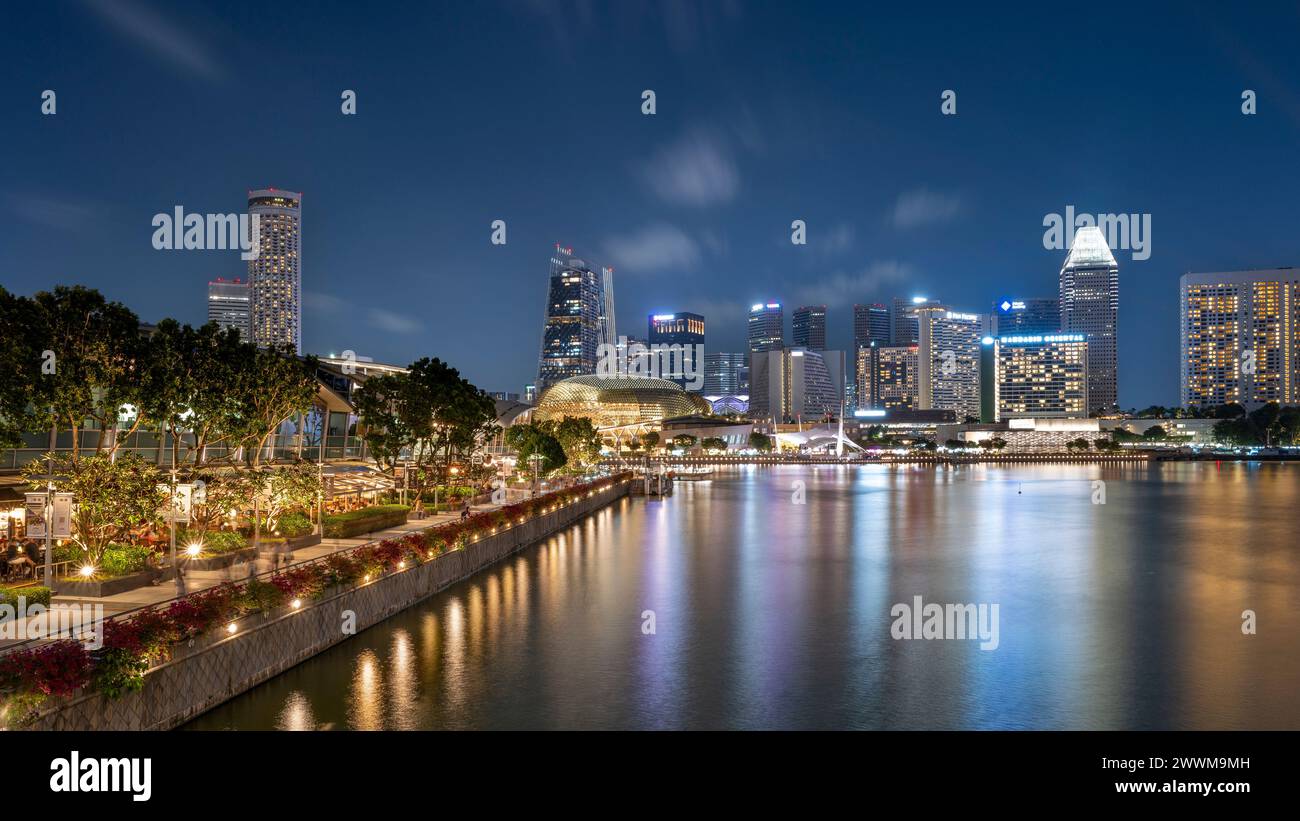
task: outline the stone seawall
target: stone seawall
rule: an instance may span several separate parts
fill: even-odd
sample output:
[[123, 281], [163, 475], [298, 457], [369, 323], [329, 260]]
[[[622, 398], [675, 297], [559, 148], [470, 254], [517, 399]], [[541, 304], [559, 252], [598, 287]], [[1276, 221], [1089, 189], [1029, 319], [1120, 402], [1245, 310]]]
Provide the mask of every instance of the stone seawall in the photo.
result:
[[342, 631], [348, 611], [355, 615], [355, 632], [362, 631], [585, 517], [629, 493], [630, 480], [598, 492], [564, 508], [543, 515], [406, 570], [387, 574], [365, 584], [332, 589], [319, 599], [303, 602], [300, 610], [287, 607], [242, 618], [235, 624], [236, 632], [218, 631], [175, 648], [172, 659], [146, 673], [143, 689], [112, 700], [97, 692], [56, 703], [25, 728], [37, 730], [170, 730], [350, 637]]

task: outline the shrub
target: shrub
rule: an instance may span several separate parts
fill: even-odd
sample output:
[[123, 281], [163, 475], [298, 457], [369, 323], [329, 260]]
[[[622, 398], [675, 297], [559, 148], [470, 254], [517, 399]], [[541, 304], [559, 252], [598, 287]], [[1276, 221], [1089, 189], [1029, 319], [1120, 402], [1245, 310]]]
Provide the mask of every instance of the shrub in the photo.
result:
[[147, 547], [134, 545], [111, 545], [103, 551], [99, 571], [104, 576], [120, 576], [142, 571], [148, 566], [149, 561], [153, 555], [152, 549]]
[[297, 512], [284, 515], [279, 520], [278, 527], [280, 534], [289, 538], [294, 538], [312, 533], [315, 526], [307, 515]]
[[203, 550], [210, 554], [221, 554], [233, 552], [244, 549], [248, 546], [247, 538], [239, 532], [222, 530], [207, 533], [202, 540]]
[[394, 526], [405, 522], [409, 507], [402, 505], [377, 505], [345, 513], [326, 516], [324, 522], [324, 536], [331, 538], [345, 538]]
[[17, 609], [19, 597], [24, 598], [29, 608], [36, 603], [48, 608], [51, 604], [51, 596], [52, 592], [49, 587], [37, 586], [16, 588], [0, 588], [0, 605], [7, 604]]

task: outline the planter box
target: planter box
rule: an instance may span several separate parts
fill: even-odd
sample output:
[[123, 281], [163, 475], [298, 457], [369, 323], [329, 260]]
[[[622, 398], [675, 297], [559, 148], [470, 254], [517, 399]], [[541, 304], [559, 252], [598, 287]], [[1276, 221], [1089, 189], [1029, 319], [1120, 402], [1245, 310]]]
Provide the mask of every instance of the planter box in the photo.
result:
[[256, 549], [250, 546], [239, 550], [198, 558], [188, 558], [182, 559], [182, 567], [187, 571], [193, 570], [197, 571], [218, 570], [249, 559], [256, 556]]
[[70, 577], [54, 580], [53, 589], [55, 595], [60, 595], [95, 598], [108, 596], [151, 585], [155, 582], [172, 578], [170, 569], [149, 568], [143, 571], [122, 576], [99, 579], [84, 580], [74, 577]]
[[359, 516], [331, 521], [331, 517], [327, 516], [324, 528], [326, 538], [348, 538], [400, 525], [407, 521], [408, 510], [404, 509], [377, 512], [371, 515]]

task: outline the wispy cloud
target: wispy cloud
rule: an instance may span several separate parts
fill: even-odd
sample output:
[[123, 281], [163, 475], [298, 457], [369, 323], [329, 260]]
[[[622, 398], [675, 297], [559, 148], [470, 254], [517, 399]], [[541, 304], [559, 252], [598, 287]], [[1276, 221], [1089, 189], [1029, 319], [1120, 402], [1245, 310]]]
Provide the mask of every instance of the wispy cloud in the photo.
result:
[[226, 74], [218, 61], [212, 56], [201, 41], [146, 6], [133, 0], [85, 0], [86, 4], [115, 29], [174, 66], [210, 81], [219, 81]]
[[412, 334], [420, 331], [423, 326], [418, 320], [381, 308], [369, 308], [366, 314], [369, 324], [379, 330], [396, 334]]
[[961, 198], [955, 194], [945, 194], [922, 188], [900, 194], [892, 212], [892, 222], [896, 227], [906, 229], [950, 220], [961, 212], [963, 205]]
[[702, 131], [693, 131], [658, 152], [648, 160], [643, 169], [643, 175], [647, 184], [661, 199], [674, 204], [701, 206], [727, 202], [733, 199], [739, 191], [740, 177], [735, 160], [728, 144], [717, 135]]
[[424, 325], [416, 319], [386, 309], [374, 307], [358, 307], [353, 302], [328, 293], [316, 291], [305, 291], [303, 298], [305, 307], [310, 311], [326, 318], [342, 317], [348, 314], [359, 314], [370, 327], [388, 333], [405, 335], [420, 332]]
[[648, 272], [676, 268], [692, 269], [699, 261], [701, 256], [699, 243], [679, 228], [659, 222], [630, 235], [612, 237], [604, 242], [605, 254], [618, 270], [632, 272]]
[[856, 239], [856, 233], [854, 227], [847, 223], [840, 223], [830, 227], [824, 235], [819, 237], [816, 233], [812, 234], [812, 244], [823, 256], [834, 256], [848, 251], [854, 246]]
[[841, 307], [865, 300], [885, 287], [913, 277], [914, 271], [909, 265], [890, 260], [875, 263], [856, 272], [838, 272], [801, 288], [796, 294], [798, 304], [825, 305], [829, 308]]
[[68, 231], [82, 229], [91, 221], [94, 209], [88, 205], [72, 201], [44, 197], [11, 193], [5, 195], [6, 206], [10, 212], [26, 222], [42, 227]]

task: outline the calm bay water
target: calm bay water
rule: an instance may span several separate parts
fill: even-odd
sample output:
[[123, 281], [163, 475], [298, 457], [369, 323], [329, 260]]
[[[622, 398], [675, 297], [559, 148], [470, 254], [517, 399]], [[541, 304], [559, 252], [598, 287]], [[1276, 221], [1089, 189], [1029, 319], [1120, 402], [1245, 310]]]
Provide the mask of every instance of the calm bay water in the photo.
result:
[[[1300, 465], [1200, 463], [1105, 468], [1087, 465], [927, 467], [742, 467], [722, 469], [711, 482], [679, 483], [677, 495], [665, 500], [628, 499], [298, 666], [187, 725], [193, 729], [834, 728], [961, 729], [1300, 729], [1300, 542], [1294, 529], [1300, 504]], [[890, 607], [919, 595], [927, 602], [999, 604], [999, 648], [982, 652], [977, 641], [893, 640]], [[1257, 635], [1242, 635], [1242, 610], [1256, 612]], [[643, 634], [643, 611], [654, 611], [655, 633]], [[792, 503], [796, 481], [805, 484], [806, 504]], [[1097, 479], [1104, 480], [1105, 504], [1094, 504]]]

